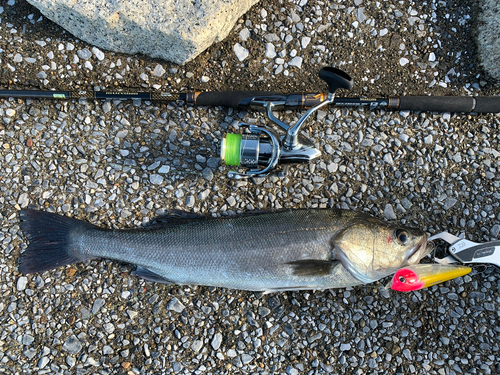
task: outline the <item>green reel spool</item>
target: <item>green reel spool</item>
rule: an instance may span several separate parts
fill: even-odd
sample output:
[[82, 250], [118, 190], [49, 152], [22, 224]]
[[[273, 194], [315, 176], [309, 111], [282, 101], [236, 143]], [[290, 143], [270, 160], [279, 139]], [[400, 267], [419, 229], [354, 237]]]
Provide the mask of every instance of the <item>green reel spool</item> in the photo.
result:
[[227, 165], [232, 166], [239, 166], [241, 159], [241, 146], [242, 134], [236, 134], [228, 133], [222, 140], [221, 154], [221, 158], [223, 162]]

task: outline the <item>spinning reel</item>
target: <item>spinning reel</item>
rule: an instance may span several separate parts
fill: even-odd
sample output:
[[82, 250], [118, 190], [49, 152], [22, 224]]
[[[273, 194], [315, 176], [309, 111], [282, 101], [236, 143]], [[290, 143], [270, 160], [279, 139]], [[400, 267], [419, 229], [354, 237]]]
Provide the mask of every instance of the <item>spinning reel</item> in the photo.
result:
[[251, 177], [265, 177], [279, 164], [289, 164], [308, 163], [317, 158], [321, 155], [321, 151], [317, 149], [311, 141], [298, 133], [306, 120], [315, 112], [321, 108], [334, 102], [336, 89], [351, 89], [353, 85], [353, 80], [348, 74], [339, 69], [326, 67], [320, 70], [319, 75], [328, 85], [328, 95], [320, 94], [322, 101], [308, 110], [293, 126], [285, 124], [273, 115], [272, 111], [282, 109], [290, 104], [278, 97], [264, 97], [254, 96], [248, 105], [253, 108], [264, 109], [270, 121], [277, 125], [285, 131], [285, 135], [280, 135], [272, 128], [243, 123], [239, 125], [248, 129], [250, 133], [242, 134], [234, 134], [230, 133], [222, 140], [221, 153], [221, 159], [227, 166], [238, 166], [250, 169], [244, 173], [230, 171], [227, 176], [232, 179], [243, 179]]

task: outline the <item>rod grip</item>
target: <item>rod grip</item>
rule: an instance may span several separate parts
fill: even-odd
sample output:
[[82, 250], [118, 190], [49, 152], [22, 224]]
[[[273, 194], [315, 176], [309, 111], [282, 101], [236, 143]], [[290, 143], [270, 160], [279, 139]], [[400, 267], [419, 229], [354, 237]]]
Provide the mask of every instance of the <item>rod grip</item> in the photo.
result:
[[500, 96], [482, 97], [448, 96], [403, 96], [399, 98], [399, 105], [397, 109], [402, 110], [436, 112], [463, 112], [468, 113], [472, 112], [477, 113], [500, 113]]

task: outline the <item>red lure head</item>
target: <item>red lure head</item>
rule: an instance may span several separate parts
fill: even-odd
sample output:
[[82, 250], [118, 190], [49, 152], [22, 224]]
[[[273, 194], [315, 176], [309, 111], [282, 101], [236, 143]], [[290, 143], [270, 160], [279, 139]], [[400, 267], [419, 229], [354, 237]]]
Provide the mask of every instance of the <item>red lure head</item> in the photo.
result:
[[391, 288], [397, 291], [406, 292], [418, 290], [424, 288], [425, 284], [414, 271], [408, 268], [402, 268], [397, 271], [394, 276], [392, 280]]

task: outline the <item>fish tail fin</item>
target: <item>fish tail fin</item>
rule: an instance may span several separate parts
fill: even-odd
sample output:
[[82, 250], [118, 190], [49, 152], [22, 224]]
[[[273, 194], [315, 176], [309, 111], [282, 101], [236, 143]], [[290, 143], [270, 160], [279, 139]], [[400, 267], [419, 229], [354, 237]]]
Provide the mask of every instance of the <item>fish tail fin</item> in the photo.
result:
[[27, 209], [20, 211], [20, 226], [29, 244], [25, 252], [21, 255], [19, 269], [22, 274], [27, 274], [47, 271], [59, 267], [83, 261], [93, 257], [87, 257], [73, 244], [72, 233], [93, 228], [98, 228], [93, 225], [79, 220], [60, 215], [38, 210]]

